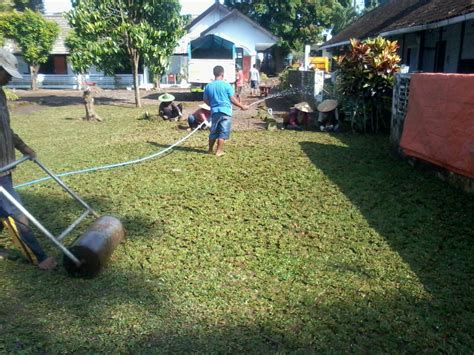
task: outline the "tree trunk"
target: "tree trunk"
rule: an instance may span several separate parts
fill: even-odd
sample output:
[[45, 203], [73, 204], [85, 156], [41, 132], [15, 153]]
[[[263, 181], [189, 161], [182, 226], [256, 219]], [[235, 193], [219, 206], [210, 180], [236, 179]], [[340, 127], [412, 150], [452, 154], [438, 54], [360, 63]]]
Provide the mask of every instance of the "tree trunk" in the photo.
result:
[[37, 65], [31, 65], [29, 66], [30, 70], [31, 86], [32, 91], [34, 91], [38, 90], [37, 79], [38, 72], [39, 70], [39, 66]]
[[134, 59], [133, 57], [133, 73], [134, 83], [135, 99], [136, 107], [141, 107], [141, 101], [139, 89], [138, 74], [139, 58], [137, 55]]
[[161, 75], [157, 74], [154, 77], [154, 86], [155, 90], [160, 91], [160, 89]]
[[83, 96], [85, 107], [86, 112], [86, 116], [82, 119], [84, 120], [89, 121], [104, 121], [95, 113], [94, 106], [94, 99], [92, 91], [90, 88], [86, 88], [88, 89], [84, 90]]

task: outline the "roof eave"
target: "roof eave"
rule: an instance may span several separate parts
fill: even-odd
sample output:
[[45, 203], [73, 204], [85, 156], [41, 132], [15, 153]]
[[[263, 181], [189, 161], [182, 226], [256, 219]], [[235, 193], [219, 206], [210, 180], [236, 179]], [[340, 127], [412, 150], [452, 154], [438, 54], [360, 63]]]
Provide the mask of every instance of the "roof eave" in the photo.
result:
[[235, 9], [234, 9], [221, 19], [209, 27], [199, 35], [203, 36], [205, 35], [209, 32], [220, 25], [220, 24], [224, 22], [229, 18], [235, 15], [243, 19], [264, 33], [277, 43], [276, 42], [280, 39], [267, 30], [254, 21], [243, 14], [239, 11]]
[[226, 16], [230, 13], [229, 9], [228, 9], [223, 5], [219, 3], [214, 3], [214, 4], [210, 6], [210, 7], [197, 17], [189, 24], [185, 27], [185, 30], [188, 31], [195, 25], [198, 23], [210, 13], [214, 10], [222, 9], [225, 12], [227, 12]]
[[454, 17], [439, 21], [431, 23], [410, 27], [406, 27], [385, 32], [381, 32], [379, 35], [383, 37], [387, 37], [396, 35], [401, 34], [416, 32], [426, 30], [434, 29], [470, 20], [474, 18], [474, 12], [469, 13]]
[[318, 48], [319, 49], [329, 49], [346, 45], [350, 44], [350, 41], [348, 40], [344, 41], [343, 41], [332, 44], [326, 45], [324, 45]]

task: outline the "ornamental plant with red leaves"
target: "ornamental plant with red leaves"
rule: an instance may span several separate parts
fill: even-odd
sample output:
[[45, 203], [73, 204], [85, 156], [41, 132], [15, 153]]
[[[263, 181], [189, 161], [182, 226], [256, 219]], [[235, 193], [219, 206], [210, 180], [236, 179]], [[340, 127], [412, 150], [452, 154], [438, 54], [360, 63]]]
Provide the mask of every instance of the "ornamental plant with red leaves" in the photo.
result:
[[390, 41], [380, 37], [363, 41], [351, 39], [349, 50], [344, 54], [335, 58], [338, 67], [337, 86], [338, 94], [342, 96], [342, 100], [346, 106], [350, 106], [352, 111], [351, 124], [353, 130], [378, 132], [380, 128], [389, 128], [389, 123], [392, 91], [396, 73], [400, 70], [399, 64], [400, 58], [397, 53], [398, 45], [396, 41]]

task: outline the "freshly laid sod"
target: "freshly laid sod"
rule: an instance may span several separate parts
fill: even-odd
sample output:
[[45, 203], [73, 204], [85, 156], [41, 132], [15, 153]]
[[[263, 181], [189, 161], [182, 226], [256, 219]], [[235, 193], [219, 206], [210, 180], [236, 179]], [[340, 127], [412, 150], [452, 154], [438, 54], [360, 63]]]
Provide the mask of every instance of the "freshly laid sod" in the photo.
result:
[[[471, 352], [474, 347], [474, 235], [474, 198], [389, 156], [387, 137], [321, 134], [312, 132], [234, 132], [222, 158], [206, 155], [206, 132], [199, 132], [181, 147], [162, 158], [130, 167], [70, 177], [64, 180], [101, 213], [119, 216], [127, 230], [126, 240], [116, 250], [107, 268], [96, 279], [71, 279], [62, 268], [42, 273], [21, 260], [0, 260], [0, 352], [47, 353], [255, 352], [260, 353], [293, 351], [394, 353], [405, 352]], [[98, 124], [81, 122], [82, 107], [48, 108], [29, 115], [13, 114], [13, 127], [39, 154], [39, 158], [54, 171], [61, 172], [127, 160], [151, 154], [182, 137], [187, 132], [177, 129], [174, 123], [138, 120], [141, 111], [117, 106], [99, 106], [97, 112], [108, 121]], [[55, 184], [45, 183], [20, 190], [26, 206], [57, 234], [81, 211]], [[44, 176], [31, 162], [14, 172], [17, 183]], [[50, 253], [60, 258], [60, 253], [42, 238]], [[11, 246], [7, 234], [2, 234], [0, 246]]]

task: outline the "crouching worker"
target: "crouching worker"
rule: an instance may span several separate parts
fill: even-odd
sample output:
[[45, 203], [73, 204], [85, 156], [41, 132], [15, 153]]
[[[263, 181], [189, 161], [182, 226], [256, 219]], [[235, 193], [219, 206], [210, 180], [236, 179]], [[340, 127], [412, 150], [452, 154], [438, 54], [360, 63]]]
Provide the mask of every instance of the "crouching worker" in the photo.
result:
[[283, 124], [284, 129], [301, 130], [305, 127], [308, 127], [310, 122], [310, 114], [314, 112], [310, 105], [306, 102], [301, 102], [291, 107], [289, 113], [284, 117]]
[[[15, 243], [29, 260], [40, 268], [46, 270], [56, 267], [56, 262], [52, 257], [48, 257], [38, 242], [33, 232], [29, 226], [28, 220], [25, 215], [2, 194], [0, 194], [0, 218], [12, 235]], [[7, 105], [5, 92], [0, 88], [0, 167], [3, 167], [15, 161], [15, 148], [25, 155], [35, 158], [36, 153], [22, 141], [20, 137], [14, 133], [10, 127], [10, 119]], [[17, 69], [18, 65], [15, 57], [4, 49], [0, 49], [0, 87], [5, 85], [14, 77], [18, 78], [22, 77]], [[0, 185], [21, 204], [21, 199], [14, 189], [12, 181], [12, 172], [8, 171], [0, 173]]]
[[201, 128], [201, 129], [210, 128], [211, 125], [210, 120], [211, 109], [210, 108], [206, 103], [202, 103], [196, 111], [188, 116], [188, 122], [190, 129], [194, 129], [196, 128], [203, 123], [205, 123]]
[[338, 106], [338, 100], [328, 100], [330, 99], [322, 101], [318, 106], [317, 109], [319, 112], [318, 119], [318, 123], [320, 131], [331, 132], [338, 131], [340, 124], [337, 106]]
[[175, 97], [170, 94], [166, 93], [158, 97], [158, 99], [160, 102], [159, 111], [159, 115], [165, 120], [176, 121], [176, 120], [180, 121], [182, 117], [182, 104], [174, 104]]

